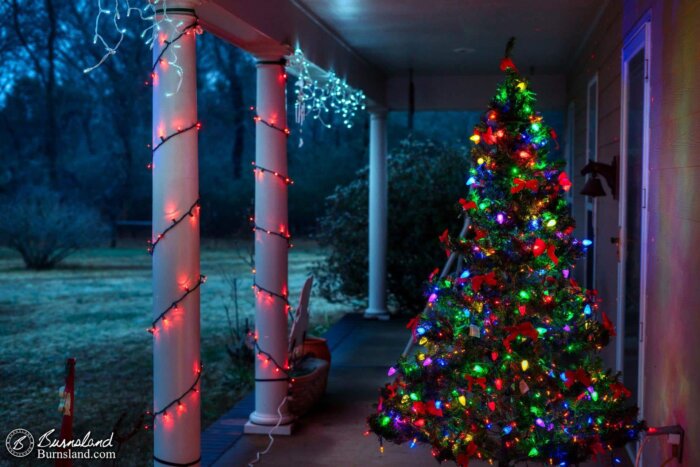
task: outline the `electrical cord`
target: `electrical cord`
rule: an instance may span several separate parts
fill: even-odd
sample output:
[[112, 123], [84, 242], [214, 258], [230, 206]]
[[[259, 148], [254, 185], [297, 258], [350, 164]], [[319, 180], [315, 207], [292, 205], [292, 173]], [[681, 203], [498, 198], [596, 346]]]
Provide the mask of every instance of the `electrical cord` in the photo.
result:
[[644, 447], [648, 441], [650, 437], [646, 436], [645, 435], [639, 447], [635, 460], [635, 467], [639, 467]]
[[283, 417], [281, 409], [288, 399], [288, 396], [285, 396], [282, 400], [277, 409], [277, 412], [279, 416], [278, 422], [272, 427], [268, 433], [269, 443], [264, 451], [258, 451], [256, 454], [256, 458], [248, 463], [248, 467], [252, 467], [252, 466], [260, 461], [262, 456], [268, 453], [272, 447], [274, 442], [274, 438], [272, 434], [280, 425], [282, 421]]

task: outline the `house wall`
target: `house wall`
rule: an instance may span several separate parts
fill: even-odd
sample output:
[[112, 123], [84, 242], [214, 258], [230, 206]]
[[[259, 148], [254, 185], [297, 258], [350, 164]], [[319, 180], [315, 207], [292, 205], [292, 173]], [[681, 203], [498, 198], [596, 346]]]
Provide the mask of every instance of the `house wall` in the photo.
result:
[[[621, 44], [645, 13], [651, 12], [651, 62], [649, 72], [651, 94], [648, 210], [649, 214], [647, 254], [648, 258], [644, 380], [644, 417], [651, 426], [681, 424], [686, 431], [683, 465], [700, 466], [700, 366], [696, 344], [700, 330], [700, 287], [696, 283], [695, 274], [700, 266], [700, 155], [700, 2], [694, 0], [614, 0], [608, 3], [596, 26], [568, 74], [567, 89], [576, 106], [575, 170], [577, 174], [585, 163], [585, 104], [587, 82], [594, 73], [599, 73], [599, 161], [609, 163], [620, 151]], [[597, 254], [597, 283], [606, 308], [612, 317], [616, 308], [617, 261], [615, 248], [608, 237], [617, 236], [618, 202], [607, 196], [598, 199]], [[671, 453], [664, 437], [650, 441], [645, 449], [645, 466], [660, 466]], [[583, 219], [584, 199], [578, 194], [573, 205], [577, 219]], [[614, 364], [612, 344], [606, 351], [607, 363]], [[576, 180], [580, 191], [584, 179], [579, 176]]]

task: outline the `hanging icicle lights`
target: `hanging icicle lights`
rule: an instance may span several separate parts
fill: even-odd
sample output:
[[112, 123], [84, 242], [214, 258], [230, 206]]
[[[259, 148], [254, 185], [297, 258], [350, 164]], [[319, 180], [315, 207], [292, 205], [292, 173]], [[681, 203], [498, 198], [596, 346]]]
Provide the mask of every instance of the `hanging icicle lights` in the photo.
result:
[[[83, 70], [84, 73], [89, 73], [100, 67], [109, 57], [116, 54], [123, 41], [128, 30], [120, 23], [133, 15], [138, 15], [140, 20], [147, 22], [147, 26], [141, 31], [140, 36], [151, 50], [157, 40], [161, 41], [164, 45], [158, 59], [153, 63], [150, 79], [145, 81], [146, 85], [152, 84], [157, 78], [156, 69], [158, 65], [171, 68], [175, 70], [179, 79], [176, 87], [165, 95], [170, 97], [180, 91], [184, 69], [178, 64], [177, 50], [180, 46], [176, 42], [183, 36], [194, 32], [198, 34], [203, 33], [196, 16], [192, 22], [186, 24], [169, 16], [168, 11], [167, 0], [152, 0], [142, 7], [134, 7], [131, 0], [114, 0], [109, 7], [105, 7], [103, 0], [98, 0], [98, 12], [95, 19], [95, 25], [93, 37], [93, 44], [101, 44], [105, 51], [100, 60], [94, 65]], [[118, 37], [112, 46], [100, 31], [100, 27], [103, 17], [110, 20]], [[162, 23], [172, 23], [176, 21], [175, 28], [179, 31], [179, 35], [174, 36], [170, 41], [161, 35]]]
[[338, 77], [332, 72], [328, 72], [326, 76], [319, 79], [312, 78], [310, 71], [313, 65], [306, 58], [299, 47], [288, 59], [287, 67], [297, 78], [294, 85], [296, 94], [295, 111], [295, 121], [301, 126], [308, 115], [318, 120], [327, 128], [331, 128], [333, 119], [339, 119], [345, 127], [352, 128], [354, 118], [358, 112], [366, 108], [365, 102], [366, 98], [363, 92], [350, 87], [346, 81]]

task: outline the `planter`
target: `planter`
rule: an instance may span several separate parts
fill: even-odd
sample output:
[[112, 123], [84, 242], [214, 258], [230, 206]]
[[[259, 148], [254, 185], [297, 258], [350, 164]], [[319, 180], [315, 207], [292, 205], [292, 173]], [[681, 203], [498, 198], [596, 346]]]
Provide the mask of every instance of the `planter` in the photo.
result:
[[288, 402], [288, 409], [293, 415], [300, 416], [308, 412], [324, 393], [326, 388], [330, 365], [328, 361], [318, 358], [305, 358], [299, 363], [291, 374], [290, 391]]
[[298, 359], [298, 360], [309, 357], [325, 360], [329, 363], [331, 362], [331, 354], [326, 339], [317, 337], [306, 337], [303, 343], [295, 347], [292, 353], [292, 359]]

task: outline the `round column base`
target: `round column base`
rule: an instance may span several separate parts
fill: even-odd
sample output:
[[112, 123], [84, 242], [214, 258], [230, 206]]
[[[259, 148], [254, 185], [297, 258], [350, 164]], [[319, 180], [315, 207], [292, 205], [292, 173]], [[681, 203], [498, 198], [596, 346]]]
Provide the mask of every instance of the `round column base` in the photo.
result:
[[385, 309], [368, 308], [363, 315], [365, 319], [375, 319], [379, 320], [386, 321], [390, 319], [390, 315]]
[[280, 422], [280, 417], [277, 413], [271, 414], [263, 414], [255, 411], [250, 414], [249, 419], [250, 423], [258, 425], [268, 426], [266, 427], [270, 428], [276, 424], [283, 425], [290, 424], [295, 418], [294, 416], [288, 413], [282, 412], [282, 417]]

